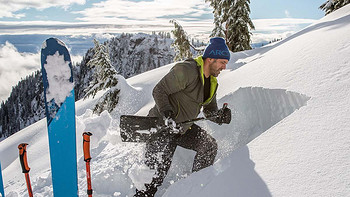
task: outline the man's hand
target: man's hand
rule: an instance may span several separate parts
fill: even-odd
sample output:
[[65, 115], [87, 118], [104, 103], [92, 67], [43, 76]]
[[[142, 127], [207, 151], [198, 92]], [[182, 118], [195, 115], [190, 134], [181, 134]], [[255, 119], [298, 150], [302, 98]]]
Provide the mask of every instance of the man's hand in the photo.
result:
[[175, 127], [176, 127], [176, 123], [173, 119], [174, 114], [173, 111], [169, 110], [163, 112], [164, 125], [168, 127], [172, 126]]
[[218, 111], [216, 114], [216, 116], [214, 122], [218, 123], [220, 125], [224, 123], [225, 124], [229, 124], [231, 121], [231, 110], [228, 108], [226, 102], [223, 107], [219, 110]]

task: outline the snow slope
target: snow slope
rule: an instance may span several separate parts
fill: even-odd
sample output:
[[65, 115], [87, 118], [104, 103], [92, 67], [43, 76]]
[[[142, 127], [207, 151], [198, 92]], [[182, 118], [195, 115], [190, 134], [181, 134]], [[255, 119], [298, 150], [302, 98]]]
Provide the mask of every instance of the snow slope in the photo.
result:
[[[202, 197], [221, 196], [350, 196], [350, 107], [350, 33], [350, 5], [347, 5], [294, 35], [272, 46], [233, 54], [227, 68], [219, 77], [218, 101], [220, 106], [226, 101], [232, 109], [233, 120], [230, 125], [219, 126], [209, 122], [200, 122], [202, 126], [218, 140], [219, 151], [214, 165], [190, 175], [190, 168], [195, 152], [181, 148], [177, 148], [169, 174], [157, 196], [172, 197], [198, 196]], [[79, 191], [80, 196], [86, 196], [85, 166], [82, 156], [82, 132], [89, 131], [95, 134], [91, 137], [92, 173], [92, 182], [95, 196], [132, 196], [136, 186], [148, 179], [149, 172], [143, 163], [144, 144], [130, 143], [121, 143], [119, 135], [119, 114], [134, 114], [145, 115], [154, 103], [150, 90], [173, 65], [168, 65], [131, 78], [127, 80], [120, 78], [118, 85], [121, 90], [120, 104], [118, 109], [110, 114], [104, 112], [99, 116], [92, 114], [90, 109], [98, 98], [78, 101], [76, 105]], [[17, 145], [24, 142], [28, 143], [28, 159], [33, 189], [35, 196], [52, 196], [52, 191], [45, 119], [24, 129], [0, 143], [0, 158], [2, 165], [6, 196], [27, 196], [26, 188], [18, 157]]]

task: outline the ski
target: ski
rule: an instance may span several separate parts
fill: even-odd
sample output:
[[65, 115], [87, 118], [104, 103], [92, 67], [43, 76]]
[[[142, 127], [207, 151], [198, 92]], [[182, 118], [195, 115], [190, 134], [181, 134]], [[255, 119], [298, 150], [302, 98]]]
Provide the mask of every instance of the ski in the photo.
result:
[[0, 162], [0, 195], [1, 193], [2, 197], [5, 197], [5, 195], [3, 183], [2, 174], [1, 161]]
[[83, 143], [84, 161], [86, 162], [86, 166], [87, 184], [87, 193], [89, 197], [92, 197], [93, 189], [92, 191], [91, 180], [90, 163], [91, 159], [90, 150], [90, 136], [92, 136], [92, 133], [90, 132], [84, 132], [83, 135]]
[[22, 169], [22, 171], [25, 175], [25, 176], [27, 187], [29, 197], [33, 197], [33, 194], [30, 180], [29, 173], [30, 169], [28, 165], [27, 157], [27, 153], [26, 148], [28, 144], [24, 143], [18, 145], [19, 152], [19, 156]]
[[49, 143], [53, 190], [53, 195], [57, 197], [66, 196], [78, 196], [77, 166], [76, 139], [75, 110], [75, 106], [74, 87], [71, 61], [69, 53], [64, 43], [58, 39], [54, 38], [48, 38], [43, 44], [41, 51], [41, 67], [43, 80], [45, 100], [45, 105]]

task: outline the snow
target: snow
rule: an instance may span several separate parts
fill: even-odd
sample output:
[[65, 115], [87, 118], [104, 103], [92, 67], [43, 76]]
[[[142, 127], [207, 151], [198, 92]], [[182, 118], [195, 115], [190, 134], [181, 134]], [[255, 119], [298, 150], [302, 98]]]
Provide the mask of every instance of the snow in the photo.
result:
[[74, 83], [72, 83], [69, 81], [71, 77], [71, 70], [69, 66], [70, 61], [65, 61], [63, 55], [59, 55], [58, 50], [54, 55], [51, 56], [47, 56], [46, 62], [47, 62], [44, 66], [45, 69], [47, 73], [47, 77], [49, 86], [47, 90], [46, 97], [47, 95], [47, 100], [50, 101], [54, 99], [56, 103], [60, 106], [65, 100], [67, 96], [69, 96], [74, 87]]
[[155, 170], [150, 170], [147, 166], [138, 164], [134, 164], [130, 169], [129, 177], [130, 177], [133, 183], [135, 183], [135, 187], [140, 190], [142, 190], [146, 189], [144, 183], [151, 183], [153, 175], [155, 174]]
[[[227, 102], [232, 110], [232, 124], [220, 126], [206, 121], [198, 123], [218, 140], [219, 150], [214, 165], [190, 175], [194, 152], [180, 147], [176, 150], [172, 166], [166, 179], [156, 195], [165, 197], [254, 196], [350, 196], [350, 110], [349, 106], [350, 88], [350, 5], [347, 5], [281, 42], [258, 49], [231, 54], [231, 58], [226, 70], [219, 75], [218, 101], [219, 105]], [[94, 99], [87, 99], [76, 102], [79, 195], [86, 196], [86, 184], [85, 163], [82, 157], [82, 132], [91, 131], [91, 155], [92, 185], [95, 196], [133, 196], [136, 187], [140, 187], [150, 179], [151, 173], [144, 165], [144, 143], [122, 143], [119, 134], [119, 115], [124, 114], [145, 115], [154, 104], [152, 97], [152, 87], [170, 70], [172, 64], [127, 79], [119, 78], [118, 87], [120, 91], [120, 106], [110, 114], [104, 111], [99, 117], [92, 113], [91, 109], [104, 92], [99, 92]], [[52, 188], [47, 137], [46, 120], [41, 120], [0, 142], [0, 152], [6, 196], [27, 196], [25, 181], [19, 162], [17, 144], [28, 143], [27, 153], [34, 196], [52, 196]]]

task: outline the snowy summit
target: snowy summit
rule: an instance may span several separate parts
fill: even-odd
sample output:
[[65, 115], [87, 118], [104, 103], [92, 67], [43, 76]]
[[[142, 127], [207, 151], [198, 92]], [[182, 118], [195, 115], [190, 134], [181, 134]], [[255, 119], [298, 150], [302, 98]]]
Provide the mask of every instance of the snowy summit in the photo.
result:
[[[330, 14], [299, 32], [276, 44], [257, 49], [235, 53], [231, 53], [231, 60], [218, 78], [218, 106], [227, 102], [232, 110], [232, 122], [228, 125], [220, 126], [204, 121], [200, 123], [218, 142], [219, 150], [214, 165], [190, 175], [194, 152], [178, 147], [169, 174], [156, 196], [170, 197], [255, 196], [316, 196], [350, 196], [350, 99], [350, 4]], [[132, 196], [137, 186], [147, 179], [142, 176], [148, 173], [143, 164], [144, 143], [121, 143], [119, 132], [119, 117], [123, 114], [145, 115], [154, 104], [151, 93], [154, 86], [170, 69], [174, 65], [172, 64], [126, 79], [120, 78], [117, 86], [120, 90], [120, 99], [116, 110], [111, 114], [105, 111], [98, 116], [93, 114], [91, 109], [104, 92], [99, 92], [94, 99], [81, 100], [76, 103], [79, 196], [86, 196], [85, 164], [82, 155], [82, 133], [87, 130], [94, 134], [91, 138], [91, 173], [94, 196]], [[46, 120], [41, 120], [0, 142], [0, 155], [6, 196], [27, 196], [24, 176], [21, 171], [17, 146], [21, 143], [28, 143], [27, 153], [34, 196], [53, 196], [46, 124]]]

